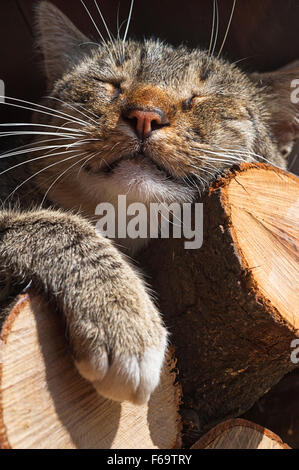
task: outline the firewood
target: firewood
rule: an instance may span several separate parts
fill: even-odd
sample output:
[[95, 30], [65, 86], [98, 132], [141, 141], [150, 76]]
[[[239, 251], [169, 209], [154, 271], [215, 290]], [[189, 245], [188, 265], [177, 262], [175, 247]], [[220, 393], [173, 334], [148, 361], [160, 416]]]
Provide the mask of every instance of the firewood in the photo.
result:
[[241, 419], [233, 419], [219, 424], [211, 430], [197, 442], [192, 447], [192, 449], [290, 449], [290, 447], [281, 440], [277, 435], [265, 428], [249, 421]]
[[147, 405], [135, 406], [127, 402], [117, 403], [100, 397], [91, 385], [80, 376], [74, 366], [66, 345], [65, 331], [57, 314], [41, 297], [33, 294], [22, 296], [8, 317], [1, 331], [0, 366], [0, 448], [31, 449], [112, 448], [110, 449], [175, 448], [180, 447], [180, 419], [178, 413], [178, 407], [180, 400], [180, 387], [174, 384], [176, 376], [175, 361], [171, 355], [168, 360], [163, 372], [160, 384]]
[[299, 179], [291, 174], [264, 164], [243, 164], [216, 182], [207, 195], [203, 197], [203, 244], [199, 250], [185, 249], [183, 239], [161, 239], [153, 241], [141, 255], [140, 260], [149, 277], [149, 281], [157, 292], [160, 306], [171, 333], [171, 339], [176, 348], [185, 408], [197, 411], [201, 431], [205, 432], [220, 421], [238, 416], [247, 410], [288, 372], [298, 365], [291, 361], [291, 343], [299, 334], [298, 260]]

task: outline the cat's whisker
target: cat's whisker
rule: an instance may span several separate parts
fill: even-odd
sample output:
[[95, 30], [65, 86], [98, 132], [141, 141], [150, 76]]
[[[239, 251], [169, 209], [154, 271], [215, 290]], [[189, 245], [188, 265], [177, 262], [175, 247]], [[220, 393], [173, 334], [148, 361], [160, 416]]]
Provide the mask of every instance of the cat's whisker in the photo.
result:
[[203, 173], [208, 175], [210, 176], [210, 180], [214, 180], [217, 176], [217, 172], [216, 171], [212, 171], [212, 172], [205, 169], [202, 169], [202, 171]]
[[[49, 149], [44, 155], [48, 155], [52, 153], [50, 152], [55, 152], [56, 150], [60, 150], [58, 146], [57, 147], [53, 149]], [[69, 151], [70, 147], [80, 147], [80, 146], [81, 145], [76, 146], [78, 145], [68, 145], [65, 147], [66, 151], [64, 152], [63, 150], [62, 154], [67, 152]], [[79, 151], [82, 149], [79, 148], [78, 152]], [[76, 150], [77, 149], [73, 150], [76, 151]], [[54, 155], [56, 154], [51, 154]]]
[[[74, 106], [76, 110], [76, 106], [84, 110], [84, 112], [86, 112], [91, 115], [91, 116], [97, 120], [99, 119], [99, 116], [94, 113], [91, 111], [86, 109], [83, 105], [84, 104], [77, 103], [72, 104], [74, 105]], [[64, 102], [66, 104], [70, 104], [65, 102]]]
[[[80, 0], [86, 11], [93, 25], [100, 37], [102, 42], [102, 45], [104, 45], [106, 49], [108, 54], [112, 57], [111, 45], [107, 43], [107, 42], [102, 34], [93, 17], [83, 0]], [[117, 49], [116, 49], [114, 44], [115, 40], [114, 41], [109, 30], [107, 30], [109, 37], [111, 41], [112, 46], [116, 55], [116, 57], [118, 56]], [[106, 25], [106, 23], [100, 12], [100, 10], [97, 4], [95, 3], [96, 6], [102, 18], [104, 25]]]
[[99, 43], [88, 41], [89, 42], [84, 42], [79, 44], [79, 47], [85, 45], [93, 45], [99, 47], [100, 45], [100, 43]]
[[[35, 143], [31, 142], [26, 145], [21, 146], [4, 152], [0, 154], [0, 159], [3, 159], [11, 157], [17, 156], [28, 153], [37, 152], [41, 150], [50, 149], [59, 149], [63, 148], [68, 149], [72, 147], [77, 147], [87, 142], [83, 140], [79, 141], [63, 136], [65, 137], [61, 137], [53, 139], [44, 139]], [[67, 143], [61, 144], [61, 143], [53, 145], [43, 145], [43, 144], [51, 142], [64, 141], [68, 140], [72, 140], [72, 143]], [[30, 145], [36, 145], [30, 148]], [[0, 136], [0, 138], [4, 136]], [[93, 139], [96, 140], [98, 139]]]
[[222, 173], [222, 170], [211, 163], [207, 162], [209, 163], [206, 162], [204, 168], [206, 168], [210, 169], [214, 172], [214, 176], [219, 175]]
[[121, 61], [124, 60], [125, 54], [125, 43], [127, 36], [130, 24], [131, 21], [133, 8], [134, 4], [134, 0], [131, 0], [130, 8], [129, 13], [129, 15], [127, 21], [126, 27], [122, 41], [122, 55], [123, 55], [122, 59], [120, 58]]
[[223, 164], [228, 164], [241, 163], [246, 161], [247, 160], [243, 159], [232, 156], [227, 155], [226, 158], [224, 158], [220, 155], [219, 154], [218, 158], [207, 157], [207, 156], [202, 155], [198, 158], [197, 159], [198, 161], [202, 161], [214, 163]]
[[217, 166], [212, 162], [205, 162], [204, 167], [203, 165], [204, 170], [205, 168], [210, 169], [214, 172], [216, 173], [220, 173], [223, 168], [223, 165], [221, 168]]
[[106, 44], [106, 42], [96, 23], [94, 20], [92, 15], [88, 8], [83, 0], [80, 0], [87, 13], [89, 17], [92, 22], [93, 25], [101, 39], [104, 44]]
[[[68, 107], [81, 115], [88, 119], [95, 124], [98, 125], [98, 122], [96, 121], [92, 118], [86, 114], [81, 111], [77, 109], [72, 105], [62, 100], [57, 98], [58, 97], [49, 96], [44, 97], [47, 99], [57, 100], [55, 101], [57, 101]], [[87, 112], [89, 112], [88, 110]]]
[[199, 167], [191, 164], [191, 166], [199, 172], [201, 172], [209, 174], [212, 176], [214, 176], [214, 174], [205, 169], [207, 168], [204, 167]]
[[[78, 133], [77, 135], [65, 134], [54, 132], [48, 132], [28, 131], [10, 131], [12, 132], [6, 131], [8, 132], [0, 132], [0, 138], [3, 137], [13, 136], [28, 135], [38, 135], [42, 136], [42, 135], [62, 137], [66, 139], [73, 139], [78, 137]], [[81, 136], [84, 137], [84, 135]]]
[[215, 4], [216, 18], [216, 28], [214, 41], [213, 48], [211, 54], [211, 56], [214, 56], [215, 49], [217, 44], [219, 28], [219, 13], [218, 4], [217, 0], [215, 0]]
[[[195, 182], [191, 180], [189, 176], [185, 176], [183, 179], [187, 186], [191, 188], [191, 189], [195, 187], [198, 193], [201, 195], [201, 191], [197, 184], [195, 184]], [[201, 185], [202, 189], [204, 189], [204, 185], [202, 181], [199, 181]]]
[[214, 152], [213, 154], [217, 155], [218, 158], [212, 157], [207, 156], [202, 153], [198, 155], [193, 155], [193, 159], [194, 158], [197, 160], [202, 160], [216, 162], [226, 162], [230, 163], [231, 161], [231, 160], [230, 156], [226, 154], [222, 154]]
[[1, 154], [0, 159], [2, 159], [16, 156], [21, 155], [25, 153], [31, 153], [40, 151], [44, 150], [55, 149], [61, 149], [63, 148], [67, 150], [71, 147], [75, 147], [79, 146], [80, 143], [75, 142], [72, 144], [55, 145], [51, 146], [42, 146], [25, 149]]
[[213, 0], [213, 12], [212, 27], [210, 41], [208, 52], [208, 56], [210, 57], [211, 51], [213, 40], [214, 35], [215, 19], [215, 14], [216, 8], [215, 6], [216, 0]]
[[[215, 146], [215, 149], [218, 150], [225, 152], [229, 152], [231, 154], [233, 153], [241, 155], [253, 155], [258, 157], [262, 157], [260, 155], [250, 151], [250, 150], [233, 149], [229, 148], [224, 148], [217, 146]], [[210, 152], [212, 151], [210, 150], [206, 150]]]
[[120, 7], [120, 3], [118, 3], [117, 12], [116, 20], [117, 32], [117, 40], [120, 40], [120, 24], [119, 19]]
[[[35, 127], [43, 127], [57, 129], [59, 130], [63, 127], [61, 126], [57, 126], [45, 124], [33, 123], [2, 123], [1, 122], [0, 127], [28, 127], [26, 126]], [[87, 132], [77, 129], [73, 128], [64, 128], [63, 130], [67, 131], [71, 131], [74, 133], [80, 134], [83, 132], [85, 133], [83, 134], [87, 134]]]
[[[200, 186], [201, 184], [202, 190], [203, 191], [207, 188], [208, 184], [208, 181], [207, 181], [201, 176], [196, 173], [192, 173], [192, 176], [196, 178], [199, 182]], [[197, 185], [196, 186], [197, 188]]]
[[[59, 110], [37, 103], [8, 96], [0, 96], [0, 98], [4, 98], [13, 101], [21, 103], [27, 104], [34, 107], [33, 111], [38, 111], [39, 108], [44, 109], [52, 112], [57, 116], [64, 116], [70, 119], [69, 123], [70, 122], [77, 123], [75, 124], [80, 123], [85, 125], [89, 124], [84, 121], [74, 116]], [[3, 104], [9, 104], [5, 101], [4, 101], [0, 103]]]
[[37, 146], [33, 148], [41, 148], [36, 145], [41, 144], [45, 144], [45, 143], [61, 141], [66, 140], [66, 138], [64, 137], [57, 137], [59, 138], [44, 139], [32, 142], [31, 140], [29, 143], [13, 148], [12, 148], [1, 153], [0, 152], [0, 156], [2, 155], [6, 155], [8, 151], [9, 152], [14, 152], [19, 150], [24, 149], [25, 152], [30, 150], [30, 147], [29, 149], [27, 148], [33, 145], [33, 144]]
[[[205, 171], [205, 169], [211, 169], [214, 173], [213, 177], [214, 176], [219, 175], [221, 175], [223, 167], [223, 164], [229, 166], [233, 164], [238, 164], [246, 161], [246, 160], [238, 158], [234, 156], [229, 156], [225, 159], [221, 158], [215, 158], [207, 157], [203, 155], [199, 156], [194, 156], [196, 160], [202, 164], [203, 164], [204, 161], [204, 166], [191, 165], [192, 167], [197, 169], [199, 171]], [[220, 167], [215, 166], [215, 164], [222, 165], [221, 169]]]
[[63, 155], [67, 153], [74, 153], [74, 150], [66, 150], [66, 151], [55, 153], [48, 153], [39, 157], [37, 157], [27, 160], [21, 162], [6, 169], [1, 172], [0, 171], [0, 176], [9, 172], [14, 169], [24, 165], [35, 161], [40, 160], [51, 157], [56, 156]]
[[101, 139], [97, 138], [93, 138], [89, 137], [91, 138], [86, 138], [76, 141], [79, 143], [88, 143], [94, 141], [98, 142]]
[[[213, 152], [213, 154], [217, 155], [219, 157], [229, 158], [231, 160], [242, 162], [254, 161], [255, 160], [253, 156], [249, 156], [247, 153], [246, 156], [248, 158], [244, 158], [239, 154], [235, 154], [235, 155], [227, 153], [222, 154], [224, 153]], [[212, 151], [207, 153], [211, 153], [212, 155]]]
[[[248, 157], [247, 159], [242, 158], [241, 155], [245, 155], [252, 158], [254, 157], [247, 152], [238, 151], [237, 150], [235, 155], [232, 155], [229, 153], [225, 151], [230, 149], [222, 149], [225, 153], [214, 151], [200, 147], [201, 148], [194, 147], [190, 147], [194, 150], [197, 150], [201, 152], [212, 154], [217, 156], [218, 157], [223, 157], [226, 159], [233, 160], [233, 159], [237, 161], [244, 162], [248, 161]], [[204, 156], [200, 155], [199, 154], [199, 158], [204, 158]], [[223, 159], [219, 159], [219, 158], [216, 160], [223, 161]], [[210, 158], [208, 157], [206, 156], [206, 158]], [[220, 147], [219, 150], [221, 150]]]
[[[60, 127], [62, 130], [64, 127], [65, 126], [70, 125], [73, 123], [69, 121], [67, 121], [63, 123]], [[87, 130], [85, 130], [81, 128], [77, 130], [80, 132], [88, 135], [90, 132]], [[87, 126], [91, 124], [88, 124], [86, 123], [85, 127], [89, 127]], [[77, 124], [76, 122], [75, 124]]]
[[[8, 99], [9, 99], [23, 103], [28, 103], [32, 106], [36, 106], [42, 108], [43, 108], [43, 109], [39, 109], [34, 108], [14, 103], [10, 103], [6, 101], [0, 102], [1, 105], [12, 106], [16, 108], [18, 108], [47, 115], [49, 116], [53, 116], [58, 119], [65, 119], [65, 115], [70, 120], [69, 122], [76, 124], [80, 123], [82, 125], [86, 126], [91, 125], [73, 116], [65, 114], [60, 111], [54, 110], [50, 108], [44, 106], [22, 100], [9, 97], [2, 97]], [[55, 111], [53, 112], [43, 111], [43, 110], [44, 109], [49, 109], [47, 110]], [[0, 95], [0, 99], [2, 98]]]
[[[252, 160], [256, 162], [259, 160], [257, 159], [262, 160], [267, 163], [278, 168], [283, 170], [283, 168], [275, 164], [271, 161], [260, 155], [256, 153], [252, 152], [248, 150], [245, 151], [243, 150], [229, 149], [217, 147], [220, 148], [218, 149], [226, 152], [227, 151], [235, 154], [244, 155], [248, 157], [252, 158]], [[246, 161], [245, 159], [243, 161], [245, 162], [249, 160], [247, 159]], [[256, 157], [258, 158], [253, 158]]]
[[[167, 218], [160, 210], [159, 214], [160, 212], [161, 219], [163, 219], [168, 223], [169, 223], [175, 227], [179, 227], [182, 225], [183, 221], [176, 216], [173, 211], [172, 214], [173, 218], [177, 220], [179, 223], [180, 224], [176, 224], [169, 218]], [[157, 195], [156, 194], [156, 198], [158, 201], [159, 205], [161, 205], [165, 210], [166, 208], [166, 212], [169, 211], [166, 205], [159, 199]]]
[[118, 29], [118, 38], [119, 42], [121, 39], [120, 37], [122, 28], [123, 26], [126, 22], [126, 20], [123, 20]]
[[97, 153], [93, 153], [90, 157], [90, 152], [87, 156], [90, 158], [87, 158], [87, 161], [86, 159], [82, 165], [81, 165], [77, 175], [78, 177], [83, 168], [86, 163], [95, 157], [99, 154], [99, 152], [95, 152]]
[[207, 180], [201, 175], [197, 175], [196, 174], [197, 178], [201, 178], [201, 179], [207, 187], [208, 183], [209, 184], [208, 180]]
[[[119, 59], [119, 53], [115, 45], [115, 38], [112, 33], [111, 33], [105, 20], [101, 10], [96, 0], [94, 0], [94, 3], [100, 15], [101, 19], [103, 23], [109, 38], [110, 42], [115, 54], [115, 57]], [[107, 47], [109, 47], [108, 44]]]
[[[9, 198], [13, 196], [16, 192], [28, 182], [40, 174], [48, 169], [71, 159], [76, 158], [77, 158], [77, 154], [72, 156], [54, 163], [40, 170], [32, 175], [15, 188], [13, 192], [10, 193], [4, 201], [3, 203], [4, 207], [6, 203]], [[0, 175], [2, 174], [1, 172]]]
[[236, 61], [232, 62], [232, 65], [235, 65], [241, 62], [250, 58], [256, 57], [254, 56], [256, 55], [252, 55], [250, 56], [244, 57], [240, 59], [239, 59]]
[[129, 13], [129, 14], [125, 31], [123, 39], [123, 43], [125, 43], [127, 36], [129, 28], [131, 21], [133, 8], [134, 4], [134, 0], [131, 0], [130, 8]]
[[251, 156], [256, 157], [262, 159], [264, 159], [264, 157], [256, 153], [249, 150], [241, 150], [225, 148], [216, 147], [220, 150], [223, 151], [232, 153], [230, 154], [236, 154], [234, 153], [241, 155]]
[[[196, 175], [196, 179], [198, 180], [200, 185], [201, 185], [203, 191], [205, 189], [207, 184], [206, 180], [204, 180], [204, 178], [199, 175]], [[193, 175], [194, 177], [194, 174]]]
[[193, 155], [193, 158], [198, 161], [202, 162], [203, 161], [209, 161], [217, 163], [226, 163], [231, 164], [237, 162], [243, 162], [247, 161], [239, 157], [233, 156], [231, 156], [227, 154], [221, 154], [214, 152], [213, 154], [217, 155], [218, 158], [209, 157], [203, 154], [197, 155]]
[[110, 31], [105, 20], [101, 10], [96, 0], [94, 0], [94, 3], [99, 13], [105, 28], [111, 42], [112, 43], [116, 40]]
[[44, 195], [40, 205], [41, 209], [48, 195], [51, 190], [64, 175], [75, 166], [80, 163], [84, 160], [84, 164], [89, 160], [90, 160], [89, 156], [90, 155], [85, 153], [87, 152], [77, 155], [77, 157], [79, 157], [83, 155], [85, 156], [77, 162], [77, 161], [61, 173], [54, 181], [49, 187]]
[[217, 58], [221, 57], [220, 56], [226, 41], [227, 37], [231, 24], [235, 8], [236, 2], [236, 0], [233, 0], [233, 4], [230, 16], [227, 27], [224, 38], [218, 53]]

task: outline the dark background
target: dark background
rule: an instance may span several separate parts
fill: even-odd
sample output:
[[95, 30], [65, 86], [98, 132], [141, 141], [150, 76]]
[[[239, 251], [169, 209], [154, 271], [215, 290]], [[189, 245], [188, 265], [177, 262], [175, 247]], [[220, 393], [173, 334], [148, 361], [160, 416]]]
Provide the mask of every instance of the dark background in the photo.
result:
[[[233, 61], [240, 61], [238, 66], [248, 71], [266, 71], [275, 69], [299, 58], [299, 0], [238, 0], [231, 26], [223, 52], [224, 56]], [[1, 0], [0, 31], [0, 79], [4, 80], [6, 87], [6, 95], [35, 101], [46, 91], [41, 59], [36, 50], [33, 37], [34, 21], [33, 9], [36, 0]], [[184, 43], [190, 46], [197, 46], [208, 48], [212, 26], [213, 4], [212, 0], [135, 0], [133, 15], [129, 35], [138, 38], [154, 36], [164, 39], [173, 44]], [[246, 417], [277, 432], [290, 446], [299, 447], [299, 372], [294, 372], [286, 377], [264, 397], [247, 413]], [[92, 38], [98, 40], [90, 20], [79, 0], [52, 0], [54, 4], [61, 8], [74, 22], [83, 31]], [[99, 0], [99, 4], [112, 33], [116, 33], [116, 23], [118, 4], [119, 8], [120, 23], [127, 17], [131, 0]], [[222, 42], [233, 3], [233, 0], [218, 0], [220, 22], [216, 53]], [[28, 113], [0, 104], [0, 122], [16, 122], [30, 119]], [[299, 174], [299, 161], [296, 157], [299, 150], [298, 146], [289, 159], [289, 169]], [[85, 0], [99, 26], [102, 26], [92, 0]], [[102, 31], [105, 37], [105, 31], [103, 26]]]

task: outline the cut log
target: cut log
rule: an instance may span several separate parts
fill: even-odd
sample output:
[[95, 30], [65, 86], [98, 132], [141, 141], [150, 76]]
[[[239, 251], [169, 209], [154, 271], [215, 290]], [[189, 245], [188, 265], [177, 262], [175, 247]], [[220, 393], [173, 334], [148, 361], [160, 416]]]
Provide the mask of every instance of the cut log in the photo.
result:
[[158, 294], [159, 303], [176, 350], [185, 407], [198, 413], [200, 432], [205, 432], [217, 423], [229, 418], [238, 416], [247, 410], [285, 374], [297, 366], [291, 359], [291, 341], [299, 335], [299, 312], [298, 285], [299, 263], [298, 257], [299, 181], [296, 176], [263, 164], [243, 164], [218, 181], [203, 199], [203, 246], [198, 250], [185, 249], [183, 239], [154, 240], [140, 256], [140, 261], [149, 276], [149, 280]]
[[144, 406], [135, 406], [127, 402], [117, 403], [100, 397], [89, 383], [79, 376], [67, 351], [64, 331], [57, 315], [39, 296], [22, 296], [3, 326], [1, 336], [2, 342], [0, 361], [0, 448], [31, 449], [112, 448], [110, 449], [175, 448], [180, 447], [180, 419], [178, 413], [178, 407], [180, 400], [180, 387], [174, 384], [176, 376], [174, 359], [169, 357], [164, 369], [159, 387], [153, 394], [148, 404]]
[[290, 447], [281, 440], [278, 436], [267, 429], [252, 422], [241, 419], [234, 419], [221, 423], [212, 429], [196, 443], [192, 447], [192, 449], [290, 449]]

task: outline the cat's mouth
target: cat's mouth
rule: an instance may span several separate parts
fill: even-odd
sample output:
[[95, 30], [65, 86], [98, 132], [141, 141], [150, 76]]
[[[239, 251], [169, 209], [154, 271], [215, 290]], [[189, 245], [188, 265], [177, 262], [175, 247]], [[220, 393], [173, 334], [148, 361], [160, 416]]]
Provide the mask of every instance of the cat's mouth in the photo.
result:
[[187, 202], [193, 200], [195, 194], [195, 190], [186, 184], [183, 178], [179, 178], [156, 160], [155, 156], [151, 157], [146, 153], [140, 152], [123, 155], [113, 161], [105, 163], [103, 159], [101, 168], [87, 170], [92, 179], [89, 180], [88, 187], [91, 183], [95, 189], [95, 193], [103, 200], [113, 201], [116, 196], [121, 194], [125, 195], [133, 202], [142, 202], [146, 204], [150, 202], [169, 201]]
[[109, 175], [113, 175], [117, 169], [119, 167], [126, 162], [128, 162], [131, 164], [135, 164], [142, 169], [142, 167], [147, 168], [150, 166], [156, 170], [162, 174], [160, 175], [175, 181], [179, 180], [163, 165], [158, 163], [149, 156], [140, 150], [139, 152], [124, 155], [110, 163], [105, 162], [105, 166], [103, 166], [99, 169], [95, 170], [88, 166], [84, 167], [86, 171], [96, 174], [103, 173], [108, 176]]

